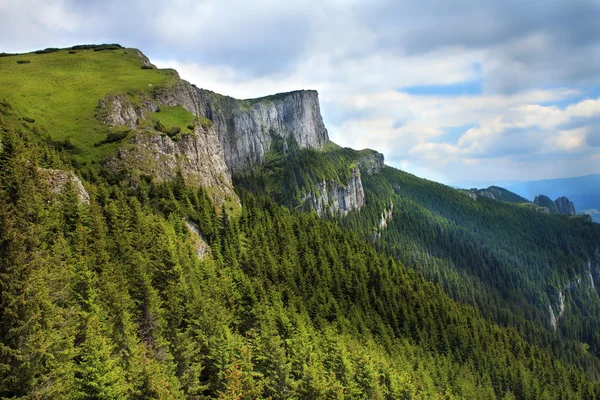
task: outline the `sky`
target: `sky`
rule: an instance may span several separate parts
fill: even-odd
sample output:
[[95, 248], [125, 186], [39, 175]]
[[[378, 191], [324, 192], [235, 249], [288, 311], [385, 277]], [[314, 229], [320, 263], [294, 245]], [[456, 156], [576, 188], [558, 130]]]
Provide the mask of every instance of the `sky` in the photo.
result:
[[298, 1], [266, 0], [201, 0], [145, 1], [105, 0], [0, 0], [0, 52], [21, 52], [86, 43], [116, 43], [141, 49], [159, 68], [175, 68], [183, 78], [201, 87], [242, 99], [299, 89], [318, 89], [322, 112], [331, 140], [343, 146], [359, 149], [368, 147], [384, 153], [388, 164], [423, 177], [445, 183], [531, 180], [600, 174], [600, 0], [529, 1], [525, 0], [424, 0], [414, 1], [392, 0], [310, 0]]

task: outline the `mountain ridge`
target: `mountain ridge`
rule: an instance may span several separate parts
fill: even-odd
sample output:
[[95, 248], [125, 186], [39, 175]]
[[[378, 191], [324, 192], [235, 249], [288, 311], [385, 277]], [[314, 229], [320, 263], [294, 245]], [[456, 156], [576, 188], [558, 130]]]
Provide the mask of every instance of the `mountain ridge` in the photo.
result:
[[[597, 398], [600, 393], [600, 344], [597, 334], [600, 324], [600, 232], [597, 226], [577, 218], [541, 214], [516, 205], [453, 189], [385, 165], [383, 155], [371, 150], [354, 150], [326, 142], [326, 128], [319, 123], [317, 92], [296, 92], [240, 101], [192, 86], [171, 70], [157, 70], [136, 49], [112, 48], [55, 51], [17, 57], [31, 61], [18, 65], [15, 57], [0, 57], [1, 76], [0, 129], [0, 397], [74, 398], [395, 398]], [[50, 190], [48, 171], [60, 185], [59, 190]], [[44, 86], [42, 76], [56, 80], [57, 87]]]

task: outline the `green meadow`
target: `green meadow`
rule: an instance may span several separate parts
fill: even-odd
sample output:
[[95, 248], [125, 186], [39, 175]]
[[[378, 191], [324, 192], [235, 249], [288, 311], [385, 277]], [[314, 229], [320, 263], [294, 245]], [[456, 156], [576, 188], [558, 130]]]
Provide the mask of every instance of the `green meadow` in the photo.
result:
[[[45, 54], [32, 53], [0, 57], [0, 100], [6, 100], [11, 103], [17, 114], [35, 120], [34, 124], [41, 128], [45, 128], [55, 141], [70, 141], [76, 148], [76, 158], [82, 162], [98, 160], [112, 151], [119, 145], [115, 143], [99, 146], [93, 146], [107, 137], [108, 128], [100, 123], [95, 117], [98, 101], [111, 92], [134, 96], [141, 91], [149, 92], [153, 89], [172, 85], [179, 78], [174, 70], [142, 69], [142, 61], [136, 50], [123, 48], [115, 50], [95, 51], [91, 49], [73, 51], [63, 50]], [[174, 119], [188, 121], [191, 115], [181, 116], [183, 110], [175, 110]], [[170, 118], [170, 110], [165, 110], [164, 118]]]

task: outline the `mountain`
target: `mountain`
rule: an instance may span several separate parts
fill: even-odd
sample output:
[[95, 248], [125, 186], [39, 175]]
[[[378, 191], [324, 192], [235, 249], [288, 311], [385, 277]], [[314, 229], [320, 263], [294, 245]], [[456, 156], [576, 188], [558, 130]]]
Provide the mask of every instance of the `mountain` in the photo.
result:
[[492, 199], [505, 202], [514, 203], [524, 203], [528, 202], [528, 200], [508, 190], [498, 186], [491, 186], [486, 189], [472, 189], [469, 191], [473, 196], [475, 200], [479, 196], [483, 196]]
[[531, 199], [540, 194], [544, 194], [552, 198], [556, 198], [564, 196], [568, 197], [576, 206], [578, 210], [584, 210], [592, 208], [600, 208], [600, 174], [591, 174], [591, 175], [569, 178], [564, 178], [524, 182], [520, 182], [515, 184], [507, 185], [506, 188], [526, 198]]
[[140, 51], [115, 45], [90, 45], [0, 57], [0, 318], [0, 398], [239, 398], [523, 398], [598, 398], [600, 394], [600, 300], [596, 289], [600, 281], [600, 227], [580, 218], [532, 211], [513, 193], [494, 186], [478, 194], [454, 189], [387, 166], [381, 153], [343, 148], [330, 142], [320, 114], [317, 92], [305, 90], [240, 101], [181, 81], [175, 70], [158, 70]]

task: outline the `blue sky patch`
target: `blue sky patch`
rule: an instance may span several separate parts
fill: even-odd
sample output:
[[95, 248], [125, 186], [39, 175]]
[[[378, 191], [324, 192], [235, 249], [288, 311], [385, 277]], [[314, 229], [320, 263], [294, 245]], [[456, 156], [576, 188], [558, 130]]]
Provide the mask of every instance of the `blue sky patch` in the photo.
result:
[[446, 85], [424, 85], [414, 86], [397, 89], [397, 91], [412, 95], [433, 96], [445, 96], [478, 95], [482, 94], [482, 80], [467, 81]]

